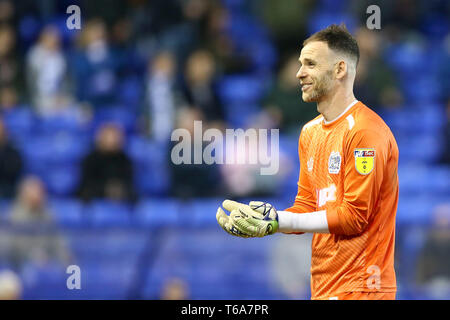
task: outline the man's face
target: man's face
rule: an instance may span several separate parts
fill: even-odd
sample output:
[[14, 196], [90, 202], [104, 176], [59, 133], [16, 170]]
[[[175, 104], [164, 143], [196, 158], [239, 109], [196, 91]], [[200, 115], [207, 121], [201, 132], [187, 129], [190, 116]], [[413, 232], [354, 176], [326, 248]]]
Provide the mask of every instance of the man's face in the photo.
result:
[[106, 125], [98, 131], [97, 142], [97, 146], [101, 151], [106, 152], [116, 152], [122, 149], [123, 139], [123, 133], [118, 128], [111, 125]]
[[332, 53], [325, 42], [317, 41], [313, 41], [303, 47], [299, 60], [301, 65], [296, 77], [300, 80], [302, 91], [302, 99], [306, 102], [319, 102], [331, 92], [333, 85], [333, 72]]

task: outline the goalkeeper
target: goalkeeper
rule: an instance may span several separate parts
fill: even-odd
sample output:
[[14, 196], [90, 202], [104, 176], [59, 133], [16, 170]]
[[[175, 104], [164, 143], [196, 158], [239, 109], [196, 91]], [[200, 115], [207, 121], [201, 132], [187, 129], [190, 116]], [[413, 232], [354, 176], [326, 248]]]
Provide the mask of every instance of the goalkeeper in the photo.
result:
[[219, 225], [231, 235], [247, 238], [268, 236], [276, 232], [291, 234], [313, 233], [311, 265], [311, 299], [395, 299], [396, 289], [396, 279], [394, 267], [395, 221], [398, 199], [398, 148], [394, 137], [389, 128], [377, 114], [354, 97], [353, 88], [359, 56], [358, 44], [344, 26], [333, 25], [314, 34], [304, 41], [299, 60], [300, 68], [297, 74], [301, 87], [303, 101], [316, 103], [320, 115], [303, 126], [299, 140], [299, 159], [301, 164], [296, 198], [291, 208], [278, 212], [271, 204], [253, 201], [246, 205], [226, 199], [222, 205], [229, 214], [219, 207], [216, 216]]

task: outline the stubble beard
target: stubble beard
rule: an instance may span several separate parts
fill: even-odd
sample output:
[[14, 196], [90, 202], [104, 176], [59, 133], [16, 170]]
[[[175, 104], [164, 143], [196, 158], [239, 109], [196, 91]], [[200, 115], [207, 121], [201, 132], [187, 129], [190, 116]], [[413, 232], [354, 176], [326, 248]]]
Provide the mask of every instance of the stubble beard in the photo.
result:
[[303, 94], [302, 97], [305, 102], [319, 102], [325, 97], [326, 97], [331, 90], [332, 86], [332, 71], [330, 70], [324, 74], [324, 76], [319, 79], [316, 83], [315, 87], [311, 88], [311, 92], [307, 95]]

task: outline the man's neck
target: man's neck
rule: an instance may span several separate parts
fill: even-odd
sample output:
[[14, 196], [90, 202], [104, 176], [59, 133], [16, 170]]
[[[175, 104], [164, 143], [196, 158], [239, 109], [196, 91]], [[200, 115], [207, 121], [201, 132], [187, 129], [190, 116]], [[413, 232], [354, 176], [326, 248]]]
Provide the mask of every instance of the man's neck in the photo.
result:
[[326, 122], [330, 122], [334, 120], [343, 113], [346, 108], [356, 99], [352, 92], [345, 94], [340, 94], [338, 93], [328, 98], [318, 102], [317, 107], [318, 112], [322, 114]]

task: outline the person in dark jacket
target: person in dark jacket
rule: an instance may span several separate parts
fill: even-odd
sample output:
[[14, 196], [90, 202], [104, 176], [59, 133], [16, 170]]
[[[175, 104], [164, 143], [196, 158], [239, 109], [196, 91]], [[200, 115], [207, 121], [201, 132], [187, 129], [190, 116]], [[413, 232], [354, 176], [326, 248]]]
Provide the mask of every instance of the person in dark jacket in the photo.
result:
[[2, 119], [0, 117], [0, 198], [11, 199], [14, 195], [16, 190], [16, 186], [22, 172], [22, 167], [23, 167], [21, 155], [8, 138], [7, 132]]
[[82, 166], [82, 173], [79, 194], [82, 199], [86, 201], [94, 199], [107, 199], [121, 201], [133, 201], [135, 198], [135, 193], [133, 185], [133, 170], [132, 161], [124, 151], [123, 148], [124, 135], [122, 129], [117, 125], [113, 123], [106, 123], [99, 128], [96, 138], [96, 147], [83, 159]]

